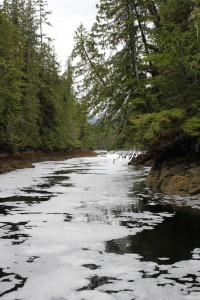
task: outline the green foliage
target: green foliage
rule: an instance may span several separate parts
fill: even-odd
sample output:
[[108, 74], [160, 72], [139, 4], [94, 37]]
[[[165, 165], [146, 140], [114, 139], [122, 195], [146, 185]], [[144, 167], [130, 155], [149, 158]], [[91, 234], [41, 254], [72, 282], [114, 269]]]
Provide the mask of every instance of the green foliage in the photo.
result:
[[106, 125], [103, 120], [99, 120], [94, 124], [92, 126], [92, 132], [94, 144], [96, 149], [103, 150], [113, 150], [117, 148], [117, 135], [114, 129], [106, 126]]
[[[96, 22], [88, 33], [81, 23], [75, 34], [75, 46], [65, 72], [62, 76], [50, 41], [44, 34], [44, 24], [49, 25], [48, 18], [49, 13], [46, 9], [46, 0], [18, 1], [6, 0], [3, 4], [0, 15], [0, 148], [13, 151], [29, 148], [57, 149], [94, 147], [93, 139], [97, 145], [110, 148], [121, 147], [138, 147], [150, 149], [169, 143], [183, 136], [193, 140], [194, 145], [199, 143], [200, 56], [200, 0], [144, 0], [99, 0]], [[100, 123], [93, 126], [88, 124], [88, 118], [96, 115]]]
[[189, 118], [183, 123], [182, 128], [182, 130], [188, 134], [193, 137], [200, 137], [200, 114], [197, 115]]
[[56, 60], [56, 56], [50, 41], [43, 31], [44, 23], [49, 25], [48, 18], [49, 13], [46, 9], [47, 2], [43, 0], [27, 0], [19, 1], [5, 0], [0, 11], [0, 150], [9, 151], [18, 151], [28, 149], [42, 149], [46, 150], [91, 147], [90, 132], [89, 126], [87, 122], [87, 114], [84, 107], [78, 103], [73, 88], [73, 69], [69, 66], [65, 75], [60, 75], [59, 65]]
[[200, 4], [199, 0], [169, 0], [165, 1], [155, 0], [121, 0], [117, 1], [101, 0], [97, 6], [98, 10], [96, 21], [91, 31], [87, 33], [82, 27], [78, 29], [74, 53], [78, 64], [75, 63], [75, 71], [80, 80], [81, 92], [84, 91], [83, 97], [86, 104], [90, 107], [93, 114], [97, 114], [104, 123], [104, 133], [109, 132], [108, 128], [113, 128], [115, 144], [122, 147], [126, 145], [141, 147], [147, 149], [165, 144], [184, 136], [194, 139], [199, 136], [199, 108], [200, 88]]
[[184, 109], [172, 109], [170, 110], [164, 110], [158, 113], [153, 113], [141, 115], [134, 118], [132, 117], [130, 121], [132, 125], [131, 129], [136, 131], [137, 134], [134, 137], [134, 143], [144, 148], [152, 147], [160, 145], [161, 143], [168, 142], [177, 136], [183, 133], [181, 126], [185, 119], [186, 113]]

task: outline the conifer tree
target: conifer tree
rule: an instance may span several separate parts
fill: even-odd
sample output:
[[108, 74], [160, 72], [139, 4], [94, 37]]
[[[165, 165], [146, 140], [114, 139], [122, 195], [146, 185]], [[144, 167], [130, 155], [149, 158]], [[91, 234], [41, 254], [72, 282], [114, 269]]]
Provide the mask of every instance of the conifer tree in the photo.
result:
[[67, 75], [60, 76], [60, 67], [57, 61], [56, 55], [50, 39], [45, 34], [44, 25], [49, 25], [48, 18], [47, 2], [42, 0], [4, 0], [1, 7], [0, 22], [0, 117], [0, 149], [8, 151], [15, 151], [29, 149], [40, 149], [49, 150], [81, 147], [83, 139], [82, 128], [86, 125], [82, 110], [82, 106], [77, 103], [72, 86], [72, 74], [69, 66]]
[[1, 13], [0, 17], [0, 83], [1, 81], [0, 90], [0, 105], [1, 109], [0, 113], [1, 115], [0, 120], [1, 124], [0, 141], [0, 147], [5, 149], [11, 151], [18, 148], [21, 143], [21, 139], [22, 133], [20, 129], [21, 127], [23, 117], [22, 114], [22, 87], [24, 83], [22, 70], [24, 65], [23, 56], [23, 40], [19, 30], [5, 15]]
[[[200, 126], [199, 121], [199, 98], [200, 94], [199, 75], [199, 9], [200, 5], [199, 1], [185, 0], [169, 0], [165, 1], [153, 0], [120, 0], [116, 1], [106, 0], [100, 0], [96, 21], [90, 33], [86, 33], [81, 27], [77, 30], [74, 54], [79, 60], [76, 66], [77, 74], [85, 74], [83, 81], [86, 102], [92, 105], [93, 112], [98, 111], [98, 118], [103, 118], [116, 129], [121, 140], [126, 142], [130, 140], [130, 144], [139, 143], [151, 148], [155, 138], [160, 138], [165, 143], [185, 135], [197, 137]], [[176, 130], [173, 130], [173, 122], [176, 118]], [[98, 62], [99, 57], [97, 53], [101, 53], [101, 58]]]

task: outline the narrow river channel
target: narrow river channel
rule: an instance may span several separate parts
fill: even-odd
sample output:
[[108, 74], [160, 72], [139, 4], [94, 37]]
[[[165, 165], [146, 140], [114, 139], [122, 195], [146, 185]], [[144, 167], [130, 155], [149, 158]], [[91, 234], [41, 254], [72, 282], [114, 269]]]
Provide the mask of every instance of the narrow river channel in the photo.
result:
[[144, 182], [148, 169], [137, 170], [132, 166], [128, 166], [128, 159], [118, 158], [118, 153], [109, 153], [105, 155], [88, 158], [79, 158], [58, 162], [47, 162], [35, 164], [35, 168], [14, 171], [0, 176], [0, 296], [2, 300], [165, 300], [200, 299], [200, 201], [194, 199], [163, 196], [159, 194], [154, 194], [145, 187]]

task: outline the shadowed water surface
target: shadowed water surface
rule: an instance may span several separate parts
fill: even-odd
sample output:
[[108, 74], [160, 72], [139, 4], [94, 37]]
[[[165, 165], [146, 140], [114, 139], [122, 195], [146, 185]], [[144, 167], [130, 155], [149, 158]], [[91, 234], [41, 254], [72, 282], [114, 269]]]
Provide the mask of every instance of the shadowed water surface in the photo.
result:
[[[173, 208], [169, 205], [156, 205], [154, 206], [146, 205], [144, 200], [141, 208], [155, 213], [162, 212], [174, 212], [174, 216], [166, 218], [152, 230], [144, 230], [134, 235], [129, 235], [123, 238], [113, 240], [106, 242], [106, 251], [120, 254], [129, 253], [138, 253], [143, 257], [142, 260], [160, 262], [160, 258], [169, 258], [161, 262], [163, 263], [170, 264], [183, 260], [188, 260], [192, 258], [192, 250], [200, 247], [200, 211], [197, 209], [193, 209], [190, 207], [183, 207]], [[126, 226], [130, 226], [130, 220], [127, 225], [124, 221], [122, 225]]]

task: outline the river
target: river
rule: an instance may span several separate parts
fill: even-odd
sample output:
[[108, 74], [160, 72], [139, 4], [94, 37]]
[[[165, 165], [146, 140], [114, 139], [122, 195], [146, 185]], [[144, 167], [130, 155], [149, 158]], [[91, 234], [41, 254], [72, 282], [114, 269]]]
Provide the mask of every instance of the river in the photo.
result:
[[36, 163], [34, 168], [20, 170], [0, 175], [0, 295], [2, 300], [165, 300], [200, 299], [200, 201], [195, 199], [164, 196], [160, 194], [154, 194], [145, 187], [144, 183], [148, 168], [136, 170], [133, 166], [128, 165], [128, 159], [119, 158], [118, 153], [110, 153], [89, 158], [77, 158], [63, 161]]

